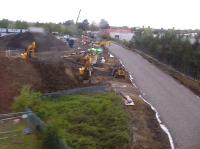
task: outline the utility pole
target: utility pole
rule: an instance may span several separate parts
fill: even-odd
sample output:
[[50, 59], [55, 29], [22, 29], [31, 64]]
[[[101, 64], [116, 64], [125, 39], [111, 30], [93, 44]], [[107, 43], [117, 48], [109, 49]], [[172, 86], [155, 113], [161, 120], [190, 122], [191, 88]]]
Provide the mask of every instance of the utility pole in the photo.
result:
[[78, 21], [81, 11], [81, 9], [80, 8], [77, 18], [76, 23], [77, 25]]

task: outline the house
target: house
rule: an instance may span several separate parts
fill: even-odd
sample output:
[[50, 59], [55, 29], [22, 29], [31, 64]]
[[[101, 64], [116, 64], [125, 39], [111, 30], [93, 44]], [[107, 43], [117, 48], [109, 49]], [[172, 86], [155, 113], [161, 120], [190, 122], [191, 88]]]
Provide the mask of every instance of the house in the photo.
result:
[[189, 40], [190, 43], [193, 44], [195, 43], [197, 39], [195, 38], [199, 35], [198, 34], [197, 32], [190, 32], [192, 33], [187, 33], [177, 34], [177, 37], [182, 37], [182, 38], [183, 41], [188, 40]]
[[99, 32], [102, 34], [108, 34], [112, 37], [110, 38], [114, 38], [120, 40], [130, 41], [133, 37], [134, 35], [135, 37], [135, 33], [128, 28], [110, 28], [108, 29], [103, 29]]

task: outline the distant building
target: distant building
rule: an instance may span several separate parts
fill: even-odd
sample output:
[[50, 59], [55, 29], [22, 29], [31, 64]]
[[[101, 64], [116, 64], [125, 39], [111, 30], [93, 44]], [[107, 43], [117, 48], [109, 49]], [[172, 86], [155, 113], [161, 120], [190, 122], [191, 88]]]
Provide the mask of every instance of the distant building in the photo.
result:
[[134, 35], [135, 37], [135, 33], [130, 30], [132, 29], [126, 28], [111, 28], [107, 29], [103, 29], [99, 32], [102, 34], [108, 34], [112, 37], [111, 38], [119, 39], [117, 40], [123, 40], [130, 41], [133, 37]]
[[198, 33], [191, 32], [193, 33], [188, 33], [178, 34], [176, 35], [182, 37], [183, 40], [189, 40], [190, 43], [193, 44], [196, 42], [196, 35], [197, 37]]

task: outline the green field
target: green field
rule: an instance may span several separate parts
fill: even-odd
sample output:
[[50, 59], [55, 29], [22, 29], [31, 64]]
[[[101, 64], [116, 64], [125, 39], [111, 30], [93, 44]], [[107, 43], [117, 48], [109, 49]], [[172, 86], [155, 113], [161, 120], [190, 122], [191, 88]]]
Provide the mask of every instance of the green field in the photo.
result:
[[0, 133], [0, 149], [38, 149], [39, 147], [39, 142], [34, 131], [32, 134], [28, 135], [23, 134], [23, 129], [28, 127], [25, 122], [21, 122], [17, 124], [15, 124], [11, 121], [7, 121], [3, 123], [1, 121], [0, 126], [0, 132], [10, 131], [14, 131], [6, 134]]
[[130, 136], [128, 124], [128, 117], [122, 106], [120, 97], [112, 93], [83, 95], [69, 95], [55, 100], [49, 99], [42, 99], [41, 94], [30, 91], [28, 88], [24, 88], [21, 93], [21, 95], [18, 100], [13, 107], [16, 110], [22, 110], [19, 108], [29, 107], [42, 119], [48, 124], [50, 132], [47, 132], [44, 137], [43, 142], [44, 148], [48, 148], [49, 145], [53, 149], [56, 141], [52, 138], [58, 137], [62, 139], [66, 144], [72, 148], [79, 149], [98, 149], [102, 148], [113, 149], [118, 148], [122, 149], [126, 148], [130, 148]]

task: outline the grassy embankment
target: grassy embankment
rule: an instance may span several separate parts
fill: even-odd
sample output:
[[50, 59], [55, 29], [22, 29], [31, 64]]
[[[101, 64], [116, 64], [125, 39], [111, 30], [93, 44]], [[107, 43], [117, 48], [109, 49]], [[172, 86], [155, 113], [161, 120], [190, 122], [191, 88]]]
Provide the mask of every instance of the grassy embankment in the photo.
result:
[[55, 137], [61, 138], [66, 144], [72, 148], [82, 148], [86, 149], [103, 148], [130, 148], [130, 131], [128, 125], [128, 116], [126, 112], [125, 112], [121, 103], [120, 97], [112, 93], [99, 94], [81, 95], [70, 95], [57, 99], [51, 99], [42, 97], [40, 93], [31, 91], [29, 87], [25, 87], [21, 92], [21, 94], [18, 99], [13, 106], [13, 110], [20, 111], [26, 107], [30, 108], [43, 120], [47, 123], [49, 128], [50, 132], [45, 133], [43, 140], [43, 148], [50, 146], [56, 146], [56, 142], [52, 143], [51, 139]]

